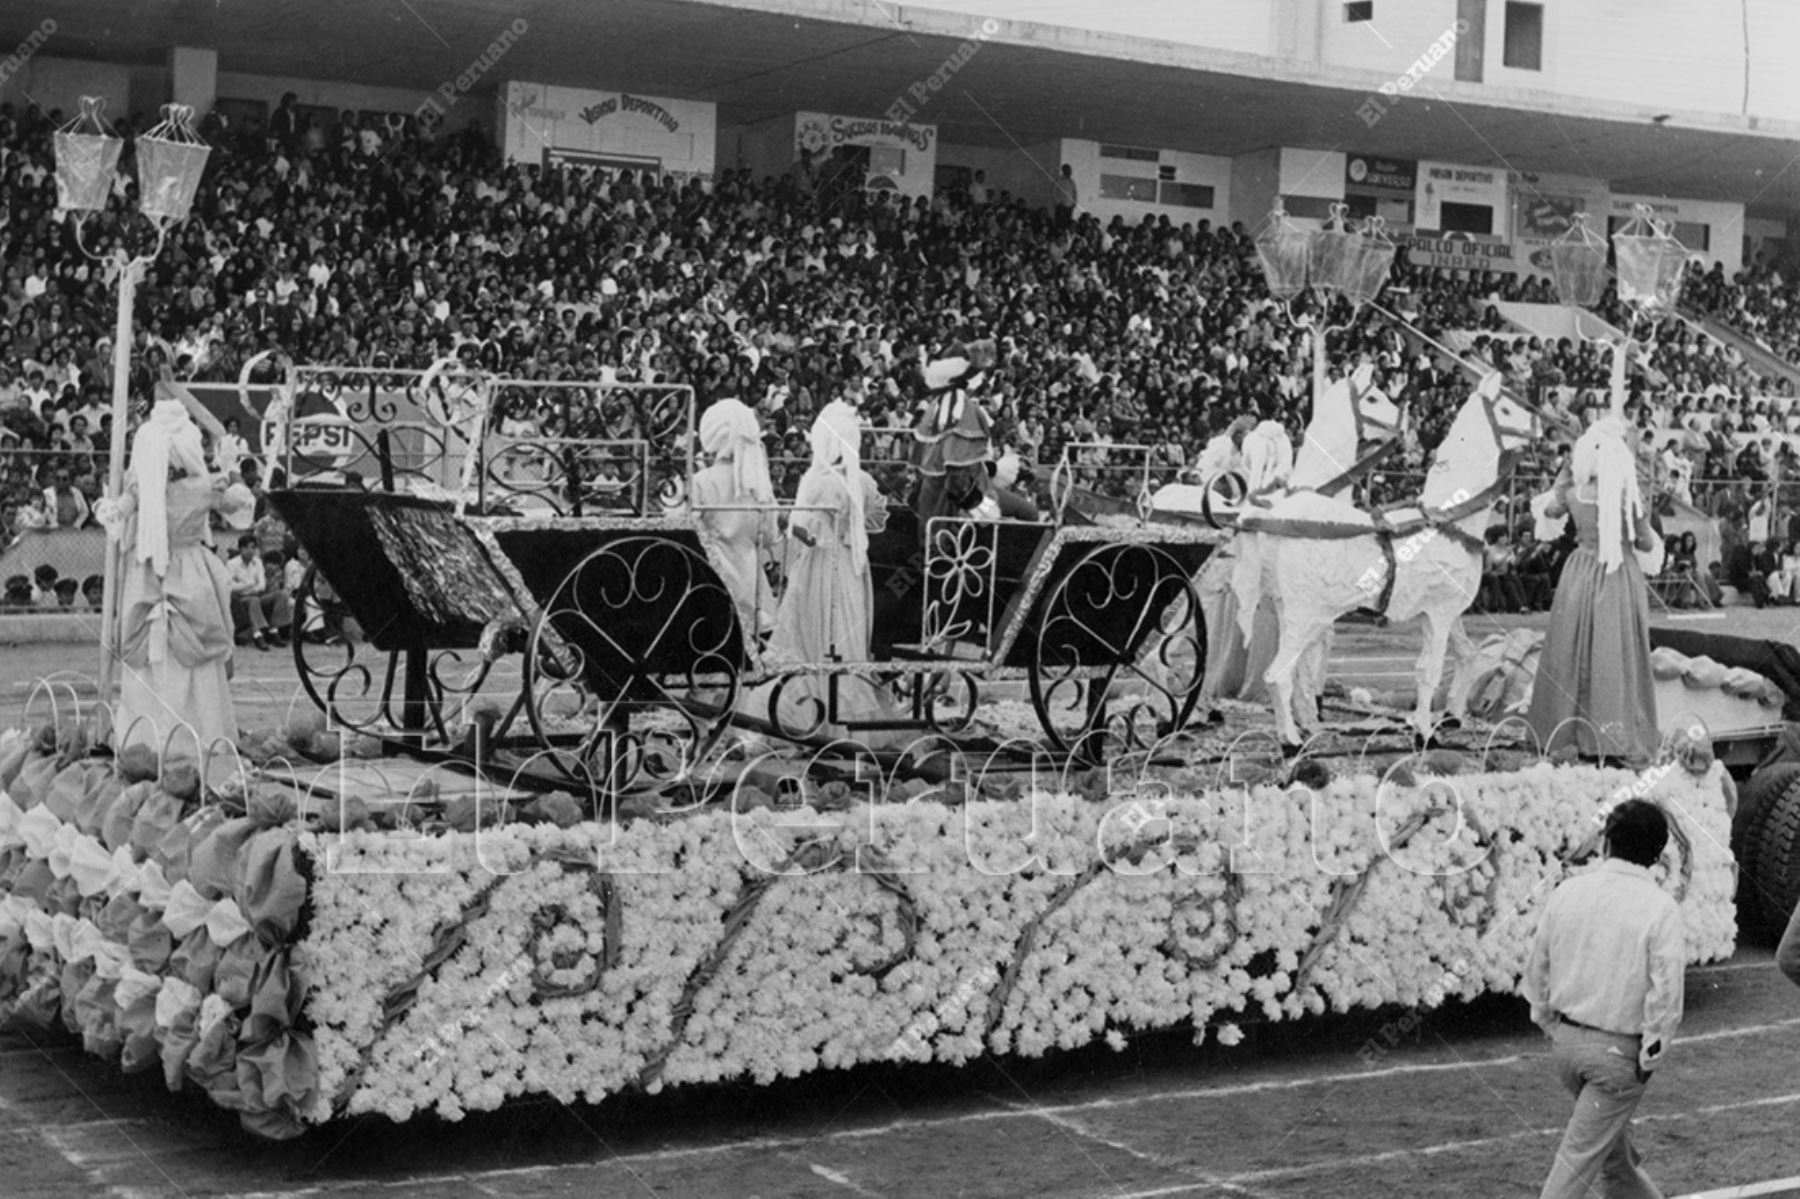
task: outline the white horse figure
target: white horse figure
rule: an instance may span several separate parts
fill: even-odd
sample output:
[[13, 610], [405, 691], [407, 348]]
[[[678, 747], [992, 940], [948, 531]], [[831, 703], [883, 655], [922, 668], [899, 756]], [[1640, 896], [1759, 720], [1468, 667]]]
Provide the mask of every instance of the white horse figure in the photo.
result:
[[[1319, 390], [1297, 460], [1281, 426], [1266, 421], [1246, 436], [1242, 450], [1245, 490], [1249, 502], [1262, 510], [1289, 493], [1304, 490], [1329, 495], [1344, 491], [1384, 453], [1400, 432], [1402, 415], [1391, 399], [1372, 385], [1373, 367], [1365, 364], [1347, 378], [1331, 381]], [[1207, 611], [1208, 655], [1202, 697], [1261, 698], [1263, 669], [1272, 654], [1277, 632], [1272, 608], [1266, 602], [1255, 618], [1261, 625], [1248, 638], [1241, 634], [1231, 585], [1239, 557], [1253, 549], [1243, 538], [1233, 538], [1211, 556], [1194, 581]], [[1316, 696], [1323, 686], [1330, 641], [1322, 638], [1309, 652], [1297, 673], [1296, 703], [1316, 713]], [[1202, 512], [1208, 486], [1172, 485], [1157, 494], [1154, 503], [1159, 510]]]
[[[1279, 622], [1279, 647], [1266, 675], [1280, 735], [1291, 746], [1302, 742], [1293, 698], [1297, 664], [1342, 615], [1371, 607], [1396, 622], [1423, 618], [1427, 633], [1415, 673], [1419, 689], [1412, 725], [1422, 739], [1432, 733], [1431, 707], [1453, 633], [1462, 657], [1470, 648], [1458, 620], [1477, 594], [1483, 564], [1484, 534], [1491, 505], [1512, 465], [1513, 453], [1542, 434], [1538, 416], [1500, 393], [1501, 375], [1487, 377], [1463, 406], [1438, 449], [1418, 503], [1376, 517], [1343, 500], [1298, 491], [1263, 511], [1240, 518], [1241, 548], [1233, 581], [1241, 626], [1248, 637], [1257, 605], [1270, 596]], [[1309, 711], [1301, 713], [1310, 728], [1317, 717]]]
[[1313, 409], [1289, 482], [1290, 491], [1310, 491], [1325, 495], [1335, 495], [1353, 483], [1362, 447], [1369, 443], [1391, 444], [1400, 432], [1401, 414], [1397, 406], [1373, 382], [1374, 367], [1365, 362], [1347, 377], [1326, 384], [1315, 398]]

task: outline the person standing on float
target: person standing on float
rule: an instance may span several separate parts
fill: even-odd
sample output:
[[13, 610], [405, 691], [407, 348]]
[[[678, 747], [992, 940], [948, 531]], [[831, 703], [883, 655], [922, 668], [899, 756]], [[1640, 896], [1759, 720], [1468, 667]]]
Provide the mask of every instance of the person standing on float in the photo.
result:
[[694, 474], [691, 503], [713, 562], [734, 602], [742, 628], [753, 643], [775, 627], [770, 589], [763, 574], [763, 561], [779, 538], [766, 450], [755, 412], [739, 400], [727, 398], [712, 403], [701, 416], [699, 429], [702, 448], [712, 459], [712, 463]]
[[207, 543], [209, 514], [231, 510], [223, 476], [209, 473], [200, 430], [178, 400], [162, 400], [134, 438], [127, 488], [120, 501], [102, 501], [100, 516], [112, 536], [125, 546], [118, 650], [123, 669], [115, 736], [118, 751], [136, 743], [185, 757], [191, 736], [196, 760], [206, 757], [217, 740], [236, 742], [237, 730], [229, 688], [230, 664], [234, 645], [229, 572]]
[[1579, 756], [1641, 767], [1653, 759], [1660, 741], [1650, 660], [1648, 585], [1634, 550], [1651, 552], [1658, 543], [1637, 480], [1636, 463], [1623, 418], [1614, 413], [1597, 421], [1576, 443], [1570, 462], [1558, 479], [1546, 514], [1567, 516], [1574, 522], [1578, 544], [1564, 564], [1554, 599], [1527, 720], [1547, 754], [1572, 747]]

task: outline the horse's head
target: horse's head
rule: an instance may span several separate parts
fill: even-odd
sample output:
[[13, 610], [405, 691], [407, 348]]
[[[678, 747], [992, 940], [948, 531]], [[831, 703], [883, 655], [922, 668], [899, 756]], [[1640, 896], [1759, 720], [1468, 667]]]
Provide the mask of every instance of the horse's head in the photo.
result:
[[1521, 450], [1544, 436], [1544, 421], [1538, 413], [1517, 400], [1500, 392], [1504, 377], [1497, 371], [1489, 374], [1477, 386], [1469, 402], [1482, 407], [1497, 452], [1503, 454]]
[[1387, 441], [1399, 435], [1402, 425], [1401, 409], [1381, 389], [1371, 386], [1358, 388], [1353, 381], [1352, 400], [1357, 422], [1358, 441]]
[[1523, 449], [1540, 439], [1544, 431], [1544, 422], [1536, 412], [1510, 397], [1502, 395], [1494, 398], [1489, 405], [1490, 420], [1494, 428], [1499, 448], [1503, 453]]

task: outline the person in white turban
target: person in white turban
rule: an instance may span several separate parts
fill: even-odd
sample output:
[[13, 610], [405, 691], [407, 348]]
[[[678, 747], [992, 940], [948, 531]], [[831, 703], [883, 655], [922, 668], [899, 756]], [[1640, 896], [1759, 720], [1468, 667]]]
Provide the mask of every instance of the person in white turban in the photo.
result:
[[210, 513], [229, 510], [224, 477], [209, 473], [200, 430], [178, 400], [162, 400], [135, 435], [126, 492], [118, 501], [102, 501], [99, 514], [112, 537], [124, 543], [118, 652], [123, 671], [120, 702], [115, 722], [116, 749], [138, 744], [198, 761], [212, 754], [217, 741], [235, 742], [237, 732], [228, 683], [234, 640], [230, 611], [231, 585], [226, 567], [206, 543]]
[[712, 562], [731, 595], [744, 632], [755, 640], [774, 628], [774, 608], [771, 591], [763, 571], [763, 561], [778, 539], [774, 494], [761, 429], [754, 411], [738, 399], [719, 399], [701, 415], [699, 430], [702, 449], [713, 461], [695, 474], [692, 487], [692, 505]]
[[1527, 719], [1547, 754], [1572, 749], [1582, 757], [1612, 761], [1636, 768], [1653, 761], [1660, 744], [1650, 657], [1648, 585], [1635, 551], [1651, 551], [1658, 541], [1639, 487], [1636, 459], [1623, 418], [1613, 415], [1600, 419], [1581, 436], [1555, 489], [1549, 515], [1567, 514], [1576, 526], [1577, 545], [1562, 569]]
[[868, 557], [869, 533], [885, 525], [885, 501], [860, 466], [861, 428], [857, 412], [839, 400], [826, 406], [815, 420], [810, 433], [811, 463], [799, 486], [788, 532], [800, 548], [791, 558], [769, 653], [776, 659], [795, 662], [860, 661], [868, 660], [872, 603], [872, 579]]
[[[811, 465], [800, 483], [788, 529], [793, 543], [787, 561], [786, 581], [765, 660], [774, 665], [851, 663], [869, 661], [873, 601], [868, 535], [886, 528], [886, 499], [860, 466], [861, 428], [857, 411], [839, 400], [822, 409], [811, 429]], [[843, 674], [828, 688], [825, 669], [786, 681], [778, 688], [780, 711], [773, 710], [775, 690], [766, 686], [746, 694], [742, 707], [755, 717], [774, 721], [786, 735], [834, 738], [853, 736], [871, 746], [893, 738], [847, 727], [847, 722], [893, 719], [893, 699], [868, 679]], [[839, 722], [826, 720], [826, 713], [834, 708]]]

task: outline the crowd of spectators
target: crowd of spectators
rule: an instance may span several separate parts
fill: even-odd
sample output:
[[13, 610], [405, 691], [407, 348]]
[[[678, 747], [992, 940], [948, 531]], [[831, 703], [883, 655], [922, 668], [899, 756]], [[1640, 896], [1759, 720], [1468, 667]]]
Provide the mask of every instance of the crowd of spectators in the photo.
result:
[[[1238, 414], [1303, 426], [1311, 367], [1307, 339], [1268, 296], [1243, 227], [1062, 217], [979, 184], [926, 199], [818, 185], [809, 163], [779, 178], [726, 169], [714, 181], [510, 164], [474, 131], [427, 138], [409, 123], [305, 122], [285, 103], [268, 128], [206, 127], [214, 151], [190, 221], [173, 230], [139, 289], [131, 392], [141, 408], [159, 377], [231, 381], [254, 354], [278, 347], [297, 361], [418, 369], [450, 353], [518, 378], [687, 382], [701, 403], [736, 395], [760, 408], [777, 456], [803, 460], [810, 415], [831, 398], [851, 398], [877, 428], [910, 425], [924, 358], [962, 340], [993, 338], [1002, 364], [990, 399], [1000, 439], [1028, 462], [1050, 463], [1069, 442], [1147, 445], [1154, 466], [1176, 472]], [[7, 529], [83, 522], [110, 443], [111, 289], [57, 208], [50, 132], [60, 115], [0, 106], [0, 443], [0, 472]], [[1695, 477], [1769, 478], [1789, 420], [1779, 388], [1685, 322], [1671, 318], [1648, 331], [1648, 361], [1634, 365], [1631, 412], [1642, 426], [1688, 429]], [[1470, 356], [1506, 371], [1521, 388], [1602, 389], [1609, 366], [1602, 346], [1504, 335], [1498, 301], [1555, 299], [1547, 278], [1437, 272], [1398, 262], [1381, 303], [1434, 335], [1477, 330]], [[1331, 341], [1334, 370], [1367, 358], [1386, 392], [1411, 406], [1415, 419], [1396, 468], [1418, 470], [1469, 386], [1465, 372], [1371, 308]], [[1795, 328], [1782, 277], [1760, 266], [1733, 281], [1697, 272], [1692, 292], [1709, 312], [1728, 308], [1778, 342]], [[86, 251], [142, 233], [126, 218], [132, 185], [130, 127], [112, 209], [83, 226]], [[555, 395], [530, 392], [497, 415], [519, 432], [559, 433]], [[1740, 452], [1730, 433], [1768, 432], [1769, 451]], [[1091, 455], [1089, 482], [1124, 489], [1130, 474], [1106, 475]], [[1627, 321], [1610, 292], [1599, 311], [1618, 325]], [[1558, 463], [1547, 453], [1524, 470], [1549, 474]]]

